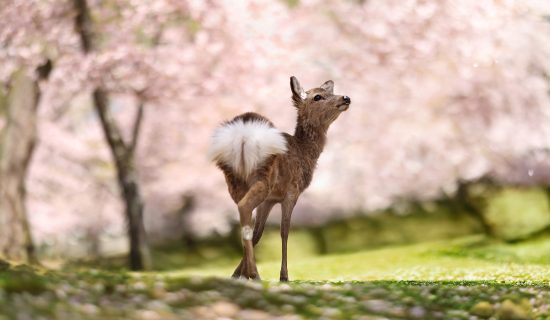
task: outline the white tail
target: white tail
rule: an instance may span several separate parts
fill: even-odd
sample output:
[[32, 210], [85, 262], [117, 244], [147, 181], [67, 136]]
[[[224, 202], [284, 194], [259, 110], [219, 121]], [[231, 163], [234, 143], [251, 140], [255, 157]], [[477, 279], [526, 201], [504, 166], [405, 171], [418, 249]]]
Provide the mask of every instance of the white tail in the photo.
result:
[[266, 121], [256, 119], [251, 121], [244, 121], [241, 119], [236, 119], [235, 121], [229, 122], [215, 130], [209, 150], [209, 158], [214, 161], [222, 163], [229, 166], [233, 171], [245, 179], [266, 159], [272, 155], [284, 153], [287, 151], [287, 147], [286, 140], [280, 131]]

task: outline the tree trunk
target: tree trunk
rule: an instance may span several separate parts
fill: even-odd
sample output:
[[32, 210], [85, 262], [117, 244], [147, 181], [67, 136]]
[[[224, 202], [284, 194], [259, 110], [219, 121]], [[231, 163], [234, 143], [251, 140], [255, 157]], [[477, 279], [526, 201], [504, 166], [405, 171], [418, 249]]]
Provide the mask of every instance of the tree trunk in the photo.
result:
[[[102, 126], [103, 131], [111, 151], [116, 166], [119, 185], [124, 202], [130, 251], [129, 258], [129, 265], [132, 270], [151, 269], [151, 260], [143, 220], [143, 203], [139, 188], [134, 157], [144, 106], [140, 105], [134, 126], [132, 141], [127, 145], [122, 138], [121, 131], [109, 111], [107, 91], [98, 86], [93, 93], [93, 101]], [[94, 50], [94, 36], [88, 4], [86, 0], [73, 0], [76, 9], [75, 28], [80, 36], [82, 48], [86, 54]]]
[[[143, 220], [143, 203], [139, 188], [139, 184], [135, 167], [134, 152], [135, 141], [139, 130], [136, 128], [133, 142], [128, 146], [124, 143], [119, 129], [110, 113], [108, 106], [108, 99], [106, 93], [100, 89], [96, 89], [93, 94], [94, 103], [107, 141], [114, 159], [117, 170], [118, 182], [124, 199], [126, 216], [128, 225], [128, 234], [130, 247], [129, 264], [132, 270], [151, 269], [151, 260]], [[136, 120], [136, 126], [139, 127], [142, 111], [138, 111], [139, 116]]]
[[21, 262], [36, 263], [36, 256], [26, 210], [26, 191], [25, 182], [29, 165], [37, 138], [36, 113], [40, 97], [40, 92], [37, 81], [47, 78], [51, 69], [51, 63], [49, 61], [37, 69], [37, 79], [32, 78], [25, 69], [21, 69], [13, 75], [7, 98], [3, 107], [5, 114], [5, 124], [0, 134], [0, 256], [12, 260]]

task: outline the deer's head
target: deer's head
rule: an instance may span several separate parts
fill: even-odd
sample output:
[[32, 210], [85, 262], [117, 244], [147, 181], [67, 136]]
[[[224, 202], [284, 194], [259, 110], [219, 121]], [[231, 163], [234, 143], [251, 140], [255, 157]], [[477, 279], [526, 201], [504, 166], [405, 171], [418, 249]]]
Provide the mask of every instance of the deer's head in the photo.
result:
[[348, 109], [351, 102], [351, 100], [348, 96], [336, 95], [333, 93], [334, 83], [332, 80], [327, 81], [319, 87], [304, 91], [296, 77], [292, 76], [290, 79], [290, 83], [292, 94], [292, 99], [295, 106], [298, 110], [298, 120], [310, 125], [320, 127], [326, 129], [333, 121], [337, 119], [340, 114]]

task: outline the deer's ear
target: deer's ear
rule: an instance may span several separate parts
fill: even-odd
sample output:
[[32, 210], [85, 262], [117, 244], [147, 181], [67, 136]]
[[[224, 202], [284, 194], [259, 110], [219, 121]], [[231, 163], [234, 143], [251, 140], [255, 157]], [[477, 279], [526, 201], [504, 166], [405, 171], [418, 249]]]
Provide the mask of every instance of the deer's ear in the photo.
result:
[[333, 94], [334, 84], [335, 83], [331, 80], [327, 80], [323, 85], [322, 84], [320, 88], [325, 90], [327, 93], [332, 94]]
[[290, 79], [290, 85], [292, 93], [292, 98], [295, 106], [297, 107], [304, 101], [307, 96], [305, 92], [301, 86], [297, 78], [293, 76]]

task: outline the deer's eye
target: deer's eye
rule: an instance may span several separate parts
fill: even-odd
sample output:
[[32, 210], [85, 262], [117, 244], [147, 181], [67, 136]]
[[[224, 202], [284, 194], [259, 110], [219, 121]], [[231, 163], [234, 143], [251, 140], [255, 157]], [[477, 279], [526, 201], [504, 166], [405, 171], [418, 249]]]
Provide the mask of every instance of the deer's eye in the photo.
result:
[[314, 101], [318, 101], [322, 99], [323, 97], [320, 95], [315, 95], [314, 97]]

